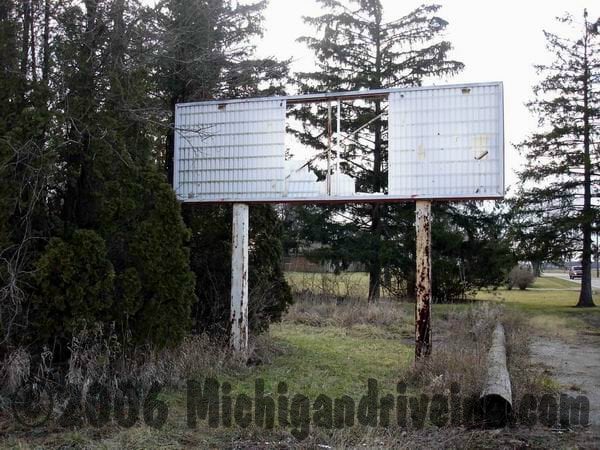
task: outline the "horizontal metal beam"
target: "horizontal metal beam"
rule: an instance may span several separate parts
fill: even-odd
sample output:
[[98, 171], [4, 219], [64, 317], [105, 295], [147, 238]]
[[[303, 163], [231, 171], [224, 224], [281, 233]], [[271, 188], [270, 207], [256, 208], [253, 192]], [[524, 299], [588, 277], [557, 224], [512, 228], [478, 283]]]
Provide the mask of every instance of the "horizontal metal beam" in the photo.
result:
[[[285, 198], [281, 197], [275, 198], [255, 199], [243, 199], [243, 203], [252, 205], [253, 204], [341, 204], [345, 203], [362, 204], [385, 203], [410, 203], [419, 200], [425, 200], [435, 202], [458, 202], [473, 201], [500, 200], [505, 197], [499, 194], [495, 195], [490, 194], [483, 196], [462, 197], [452, 196], [424, 197], [415, 196], [411, 197], [397, 197], [385, 195], [346, 196], [318, 197], [295, 198], [291, 197]], [[184, 204], [192, 206], [197, 205], [222, 204], [229, 204], [240, 203], [240, 200], [230, 199], [208, 199], [203, 200], [193, 199], [180, 200]]]
[[232, 103], [246, 103], [246, 102], [282, 100], [288, 104], [317, 103], [338, 100], [351, 100], [381, 98], [387, 98], [390, 93], [405, 92], [420, 90], [430, 90], [460, 88], [469, 88], [483, 86], [501, 85], [503, 82], [483, 82], [481, 83], [466, 83], [435, 86], [422, 86], [398, 88], [394, 88], [348, 91], [306, 94], [286, 96], [255, 97], [232, 99], [217, 99], [202, 101], [177, 104], [176, 107], [183, 105], [188, 106], [195, 104], [213, 104], [222, 105]]
[[387, 89], [382, 89], [380, 90], [348, 91], [344, 92], [321, 93], [317, 94], [308, 94], [289, 96], [285, 98], [288, 105], [295, 104], [320, 103], [329, 101], [344, 100], [370, 99], [379, 98], [387, 98], [391, 91], [397, 90]]

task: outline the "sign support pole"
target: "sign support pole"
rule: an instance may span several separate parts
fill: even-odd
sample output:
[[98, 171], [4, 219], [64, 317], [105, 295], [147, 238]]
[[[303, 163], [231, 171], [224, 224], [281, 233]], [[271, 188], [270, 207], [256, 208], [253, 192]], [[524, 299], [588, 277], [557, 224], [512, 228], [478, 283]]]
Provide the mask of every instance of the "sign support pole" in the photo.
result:
[[233, 205], [232, 238], [231, 279], [231, 310], [230, 314], [231, 336], [231, 346], [235, 352], [245, 354], [247, 353], [248, 345], [248, 253], [249, 219], [249, 209], [248, 204], [236, 203]]
[[432, 297], [431, 244], [431, 201], [418, 200], [416, 203], [416, 294], [415, 317], [415, 356], [417, 360], [430, 355], [432, 346], [431, 333], [431, 301]]

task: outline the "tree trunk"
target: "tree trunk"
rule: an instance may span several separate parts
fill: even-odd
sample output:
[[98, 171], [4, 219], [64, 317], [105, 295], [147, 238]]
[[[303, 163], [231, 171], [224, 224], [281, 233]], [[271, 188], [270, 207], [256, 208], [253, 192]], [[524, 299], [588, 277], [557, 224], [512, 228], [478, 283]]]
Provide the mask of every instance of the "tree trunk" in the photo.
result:
[[380, 204], [376, 203], [372, 204], [371, 219], [371, 257], [369, 263], [369, 287], [368, 302], [374, 302], [378, 300], [380, 296], [380, 287], [381, 265], [380, 255], [381, 241], [381, 229]]
[[77, 54], [77, 74], [72, 83], [71, 91], [74, 98], [78, 98], [82, 104], [70, 114], [78, 120], [79, 127], [71, 126], [68, 131], [68, 137], [72, 144], [66, 159], [67, 165], [67, 175], [62, 214], [66, 230], [74, 225], [83, 228], [91, 226], [95, 218], [95, 193], [97, 189], [92, 179], [94, 162], [91, 152], [92, 146], [90, 129], [93, 125], [93, 112], [96, 108], [94, 91], [96, 74], [93, 65], [93, 56], [97, 46], [96, 40], [97, 26], [97, 10], [95, 0], [88, 0], [84, 3], [86, 8], [85, 21], [86, 25], [83, 34], [84, 43]]
[[[378, 203], [373, 203], [371, 211], [371, 258], [369, 264], [369, 292], [368, 301], [373, 302], [378, 300], [380, 296], [381, 258], [381, 247], [382, 223], [381, 212], [382, 206]], [[373, 185], [373, 192], [381, 192], [382, 186], [382, 137], [381, 122], [378, 118], [374, 124], [375, 129], [374, 134]], [[380, 101], [375, 101], [375, 116], [381, 115], [381, 105]]]
[[35, 32], [34, 23], [35, 25], [34, 7], [35, 3], [31, 1], [30, 10], [30, 19], [29, 23], [30, 29], [30, 42], [31, 64], [31, 77], [34, 84], [37, 82], [37, 70], [35, 40]]
[[539, 277], [541, 276], [541, 272], [542, 262], [540, 261], [532, 261], [532, 263], [533, 273], [535, 277]]
[[[381, 211], [382, 205], [373, 203], [371, 213], [371, 258], [369, 266], [369, 292], [368, 301], [373, 302], [378, 300], [380, 296], [381, 258], [381, 238], [382, 222]], [[377, 193], [382, 191], [382, 124], [380, 119], [376, 119], [374, 126], [373, 178], [373, 192]], [[376, 47], [375, 64], [375, 77], [371, 82], [371, 88], [381, 88], [381, 11], [378, 10], [376, 14], [376, 26], [374, 38]], [[381, 114], [381, 101], [375, 100], [375, 118]]]
[[[584, 202], [582, 214], [582, 229], [583, 239], [582, 262], [582, 277], [580, 294], [577, 307], [590, 307], [595, 306], [593, 301], [592, 294], [591, 277], [592, 229], [593, 213], [591, 205], [591, 168], [590, 145], [589, 88], [590, 76], [589, 65], [587, 57], [587, 45], [585, 45], [584, 72], [583, 84], [584, 92], [584, 110], [583, 108], [584, 134]], [[587, 35], [585, 41], [587, 44]]]
[[173, 186], [174, 177], [174, 151], [175, 129], [174, 130], [175, 122], [175, 106], [177, 102], [176, 98], [174, 96], [171, 100], [171, 125], [167, 133], [165, 144], [165, 153], [164, 168], [167, 178], [169, 184], [172, 185], [174, 189], [177, 189], [177, 186]]
[[22, 3], [22, 33], [20, 70], [21, 80], [20, 78], [21, 90], [20, 95], [23, 103], [25, 103], [29, 57], [30, 41], [29, 33], [31, 28], [30, 23], [31, 17], [30, 0], [24, 0]]
[[44, 9], [44, 19], [43, 44], [43, 51], [42, 74], [42, 79], [47, 86], [49, 81], [50, 63], [50, 42], [49, 44], [50, 36], [50, 0], [45, 0]]

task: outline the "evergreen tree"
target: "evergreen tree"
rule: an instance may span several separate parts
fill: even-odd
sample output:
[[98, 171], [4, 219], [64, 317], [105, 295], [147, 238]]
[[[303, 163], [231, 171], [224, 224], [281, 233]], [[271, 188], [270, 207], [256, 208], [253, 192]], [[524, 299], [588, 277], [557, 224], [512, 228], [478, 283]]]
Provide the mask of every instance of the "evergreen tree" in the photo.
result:
[[598, 209], [592, 202], [592, 198], [597, 196], [600, 171], [600, 149], [597, 144], [600, 136], [600, 93], [598, 89], [600, 80], [599, 37], [599, 22], [589, 22], [587, 11], [583, 15], [583, 23], [578, 25], [572, 17], [566, 16], [559, 21], [578, 29], [576, 39], [567, 38], [545, 31], [548, 51], [556, 57], [551, 64], [536, 66], [543, 79], [534, 89], [535, 99], [529, 103], [530, 110], [538, 116], [539, 129], [519, 146], [527, 159], [526, 166], [519, 174], [522, 185], [518, 195], [518, 206], [530, 216], [536, 216], [536, 221], [528, 223], [538, 236], [542, 236], [549, 227], [552, 231], [549, 238], [557, 235], [563, 238], [544, 242], [557, 253], [580, 252], [583, 271], [579, 300], [577, 306], [593, 306], [591, 279], [592, 227], [598, 216]]
[[513, 244], [513, 249], [518, 261], [527, 261], [531, 263], [535, 276], [541, 276], [543, 263], [548, 262], [559, 264], [566, 259], [571, 259], [572, 249], [577, 246], [577, 236], [570, 230], [556, 228], [551, 222], [541, 221], [539, 216], [517, 197], [506, 200], [508, 206], [507, 219], [510, 240]]
[[[254, 58], [255, 48], [250, 41], [262, 33], [262, 12], [266, 6], [266, 0], [245, 4], [229, 0], [169, 0], [160, 4], [158, 12], [158, 36], [160, 50], [156, 63], [160, 70], [156, 74], [156, 82], [164, 103], [163, 108], [170, 113], [169, 124], [174, 124], [175, 103], [222, 98], [235, 98], [283, 93], [283, 84], [287, 76], [287, 64], [268, 58]], [[167, 135], [164, 159], [165, 169], [172, 183], [174, 132], [171, 126]]]
[[44, 142], [51, 122], [51, 115], [48, 110], [49, 95], [48, 80], [50, 54], [48, 28], [50, 3], [28, 0], [18, 2], [7, 0], [0, 5], [0, 114], [0, 250], [0, 342], [9, 344], [17, 341], [25, 335], [16, 331], [27, 327], [28, 275], [34, 269], [35, 261], [43, 247], [43, 239], [48, 235], [47, 182], [51, 172], [52, 159]]
[[92, 230], [79, 229], [74, 232], [68, 241], [58, 238], [52, 238], [46, 248], [44, 253], [38, 261], [35, 274], [38, 288], [34, 297], [34, 307], [37, 313], [33, 315], [33, 325], [42, 342], [51, 344], [53, 349], [66, 350], [62, 345], [69, 342], [72, 336], [83, 327], [103, 323], [109, 323], [114, 300], [114, 269], [108, 258], [104, 239]]
[[[386, 21], [380, 0], [351, 0], [348, 6], [337, 0], [319, 0], [320, 5], [329, 12], [318, 17], [305, 18], [306, 22], [315, 27], [320, 36], [301, 37], [318, 59], [316, 72], [298, 74], [300, 89], [305, 93], [412, 86], [418, 86], [426, 78], [454, 74], [461, 70], [464, 65], [447, 57], [452, 45], [439, 37], [448, 23], [436, 15], [441, 6], [425, 5], [396, 20]], [[383, 109], [380, 99], [344, 105], [342, 112], [342, 125], [345, 130], [357, 129], [373, 120], [372, 124], [341, 152], [341, 170], [356, 179], [356, 186], [361, 192], [384, 193], [387, 189], [387, 123], [381, 116]], [[360, 258], [367, 264], [369, 272], [369, 301], [375, 300], [379, 296], [384, 250], [383, 236], [390, 242], [390, 211], [397, 207], [376, 203], [368, 205], [356, 205], [343, 208], [346, 214], [353, 218], [353, 226], [361, 231], [360, 246], [363, 254]], [[303, 129], [295, 132], [300, 141], [319, 150], [323, 159], [327, 147], [324, 129], [325, 108], [321, 106], [315, 115], [309, 107], [297, 111], [296, 116], [303, 124]]]
[[[49, 340], [54, 329], [53, 340], [64, 348], [79, 325], [91, 326], [94, 321], [106, 327], [111, 324], [123, 340], [131, 338], [134, 343], [149, 343], [161, 346], [177, 344], [189, 331], [191, 306], [195, 299], [193, 275], [189, 268], [189, 256], [186, 247], [189, 234], [181, 218], [180, 208], [171, 189], [157, 167], [153, 152], [155, 127], [137, 112], [151, 107], [151, 73], [145, 54], [153, 47], [148, 39], [149, 11], [138, 3], [121, 0], [87, 0], [83, 2], [64, 1], [55, 9], [56, 24], [53, 46], [56, 55], [55, 66], [48, 81], [57, 94], [52, 104], [56, 124], [44, 145], [54, 156], [53, 174], [47, 185], [50, 216], [50, 235], [57, 237], [42, 252], [32, 296], [36, 299], [31, 310], [32, 334], [41, 345]], [[110, 288], [100, 297], [89, 294], [81, 307], [82, 298], [72, 295], [58, 295], [62, 292], [87, 292], [88, 278], [84, 269], [66, 277], [73, 265], [86, 259], [79, 252], [87, 248], [102, 249], [102, 255], [110, 264]], [[61, 256], [60, 274], [43, 272], [44, 261], [55, 261]]]
[[[494, 211], [486, 211], [474, 202], [458, 205], [437, 202], [433, 204], [432, 249], [432, 297], [435, 302], [446, 303], [463, 300], [478, 289], [499, 286], [505, 282], [507, 274], [517, 261], [509, 232], [508, 217], [499, 205]], [[288, 252], [295, 248], [307, 247], [316, 241], [321, 244], [320, 248], [303, 253], [313, 261], [330, 263], [339, 271], [345, 270], [352, 263], [360, 260], [361, 255], [365, 253], [365, 239], [359, 227], [352, 222], [343, 224], [329, 207], [310, 206], [302, 208], [288, 208], [285, 217], [285, 247]], [[382, 260], [386, 263], [381, 286], [394, 298], [412, 298], [415, 292], [416, 272], [416, 236], [414, 224], [414, 208], [397, 207], [389, 210], [389, 223], [394, 225], [386, 227], [386, 245], [382, 246]]]
[[[180, 207], [164, 173], [166, 145], [172, 151], [172, 107], [176, 102], [224, 96], [245, 96], [280, 91], [288, 65], [268, 59], [255, 59], [249, 39], [259, 34], [264, 2], [234, 7], [230, 1], [210, 0], [161, 2], [155, 7], [144, 6], [140, 0], [7, 0], [0, 5], [0, 95], [3, 105], [0, 115], [0, 203], [3, 213], [0, 217], [0, 343], [7, 346], [18, 345], [20, 340], [41, 344], [52, 343], [59, 351], [81, 327], [99, 324], [138, 344], [175, 345], [192, 327], [192, 306], [197, 299], [188, 246], [191, 236], [183, 220]], [[251, 273], [257, 331], [280, 313], [291, 298], [279, 266], [278, 219], [271, 209], [253, 214], [255, 273]], [[209, 236], [210, 228], [192, 230], [196, 242]], [[228, 281], [218, 287], [220, 302], [229, 298]], [[207, 249], [195, 245], [194, 262], [202, 255], [211, 261]], [[207, 288], [201, 285], [196, 291], [203, 294]], [[200, 275], [206, 269], [194, 266]], [[204, 317], [196, 323], [208, 324]]]

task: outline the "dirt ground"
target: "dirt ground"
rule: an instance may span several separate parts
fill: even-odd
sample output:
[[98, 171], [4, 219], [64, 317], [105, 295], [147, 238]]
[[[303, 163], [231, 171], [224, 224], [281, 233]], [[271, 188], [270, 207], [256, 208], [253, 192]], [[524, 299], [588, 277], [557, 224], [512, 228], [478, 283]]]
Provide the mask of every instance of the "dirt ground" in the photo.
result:
[[[600, 329], [600, 322], [597, 315], [589, 315], [585, 320], [589, 326], [586, 330], [580, 329], [574, 334], [563, 333], [558, 329], [538, 329], [532, 337], [530, 347], [532, 360], [546, 371], [560, 386], [560, 391], [571, 396], [584, 395], [588, 397], [590, 404], [590, 426], [583, 430], [579, 429], [561, 436], [565, 440], [558, 443], [560, 447], [564, 444], [572, 448], [600, 448], [600, 334], [593, 330]], [[558, 436], [546, 436], [547, 442]]]
[[572, 396], [583, 395], [588, 396], [590, 403], [590, 425], [600, 428], [600, 337], [590, 336], [582, 336], [578, 342], [568, 342], [556, 337], [552, 338], [545, 336], [535, 336], [531, 344], [531, 354], [534, 362], [542, 365], [561, 386], [561, 392]]

